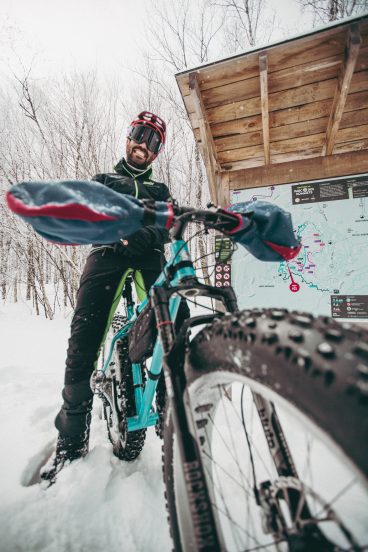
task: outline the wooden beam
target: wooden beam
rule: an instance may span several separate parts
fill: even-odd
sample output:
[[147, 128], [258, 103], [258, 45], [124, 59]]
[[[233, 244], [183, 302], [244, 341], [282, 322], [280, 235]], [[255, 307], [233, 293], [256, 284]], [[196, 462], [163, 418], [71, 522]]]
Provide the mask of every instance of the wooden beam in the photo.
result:
[[[291, 151], [277, 154], [272, 154], [272, 165], [290, 162], [300, 160], [302, 161], [306, 159], [315, 158], [320, 156], [320, 147], [315, 147], [304, 152], [302, 157], [300, 153]], [[256, 152], [251, 158], [229, 164], [223, 164], [223, 171], [229, 171], [234, 172], [242, 169], [247, 170], [252, 168], [264, 166], [264, 160], [263, 151], [261, 150], [258, 156]], [[334, 154], [348, 153], [365, 150], [368, 150], [368, 139], [361, 139], [334, 145]]]
[[[289, 125], [296, 124], [307, 124], [316, 119], [325, 118], [323, 130], [320, 132], [325, 132], [331, 108], [331, 99], [327, 99], [322, 101], [311, 103], [269, 113], [270, 129], [270, 138], [272, 141], [272, 130], [278, 127], [285, 130]], [[262, 127], [261, 115], [255, 115], [253, 116], [223, 123], [218, 123], [211, 126], [211, 130], [215, 141], [216, 147], [218, 149], [218, 145], [221, 140], [233, 137], [239, 138], [244, 135], [257, 131], [261, 131]], [[340, 127], [348, 113], [368, 107], [368, 101], [367, 86], [363, 91], [348, 95]], [[368, 50], [367, 52], [367, 65], [368, 63]], [[197, 128], [194, 128], [195, 133]]]
[[344, 55], [344, 61], [337, 79], [337, 84], [333, 101], [329, 121], [327, 127], [325, 142], [322, 152], [323, 155], [330, 155], [332, 154], [340, 122], [349, 90], [351, 81], [354, 71], [359, 52], [361, 40], [358, 22], [349, 26], [348, 33], [347, 44]]
[[259, 56], [260, 81], [261, 103], [262, 122], [263, 138], [263, 144], [265, 161], [265, 165], [270, 165], [270, 159], [269, 116], [268, 88], [268, 62], [266, 53]]
[[[340, 53], [325, 60], [316, 59], [315, 63], [311, 62], [294, 67], [282, 69], [270, 67], [269, 59], [265, 52], [259, 55], [266, 58], [268, 78], [268, 94], [285, 90], [285, 82], [289, 88], [295, 88], [320, 81], [323, 73], [323, 79], [326, 80], [337, 77], [338, 71], [342, 63], [342, 54]], [[202, 97], [207, 109], [228, 103], [239, 101], [251, 98], [260, 94], [260, 65], [258, 62], [258, 74], [251, 78], [246, 78], [240, 81], [230, 83], [224, 86], [219, 86], [205, 90], [201, 88]]]
[[323, 157], [319, 157], [276, 164], [267, 167], [263, 166], [247, 169], [242, 169], [235, 171], [229, 171], [230, 190], [236, 190], [266, 186], [297, 182], [356, 174], [368, 172], [368, 149], [365, 150], [331, 155]]
[[190, 92], [199, 126], [200, 134], [200, 147], [207, 173], [209, 183], [211, 198], [217, 204], [219, 192], [217, 175], [222, 171], [218, 162], [214, 143], [202, 98], [198, 80], [198, 73], [194, 72], [189, 74], [189, 82]]
[[[272, 118], [281, 110], [294, 110], [294, 112], [307, 104], [313, 104], [312, 108], [326, 101], [329, 101], [329, 106], [328, 115], [331, 111], [331, 104], [333, 100], [336, 88], [336, 78], [303, 86], [269, 94], [269, 102], [270, 120], [272, 125]], [[228, 124], [229, 125], [235, 125], [243, 120], [253, 116], [259, 116], [261, 119], [261, 104], [260, 93], [256, 96], [239, 102], [232, 102], [221, 105], [215, 108], [206, 108], [207, 121], [211, 124], [211, 129]], [[356, 93], [366, 93], [368, 86], [368, 72], [367, 64], [365, 69], [354, 73], [351, 83], [348, 98], [346, 104], [351, 96]], [[191, 96], [186, 96], [185, 101], [185, 106], [193, 128], [198, 127], [197, 119], [194, 113], [194, 109]]]
[[[289, 153], [293, 153], [295, 157], [303, 158], [314, 156], [309, 154], [319, 155], [324, 142], [325, 136], [324, 132], [317, 133], [303, 136], [294, 137], [290, 131], [291, 138], [277, 141], [271, 142], [270, 147], [272, 158], [272, 163], [277, 163], [276, 156]], [[255, 145], [234, 149], [219, 152], [218, 157], [224, 170], [231, 170], [236, 167], [235, 163], [243, 161], [251, 160], [262, 155], [263, 151], [263, 147], [260, 140], [254, 140]], [[335, 153], [337, 153], [336, 148], [343, 143], [348, 143], [368, 138], [368, 123], [340, 129], [335, 140]], [[362, 112], [362, 122], [364, 115]], [[230, 169], [229, 164], [233, 165]], [[354, 149], [362, 149], [358, 147]]]
[[[270, 124], [270, 151], [272, 156], [273, 142], [296, 139], [294, 138], [307, 137], [314, 134], [322, 134], [323, 138], [325, 137], [325, 132], [328, 120], [328, 116], [317, 118], [294, 123], [281, 125], [277, 127]], [[216, 147], [219, 154], [223, 151], [232, 150], [254, 146], [262, 143], [262, 133], [255, 125], [256, 131], [222, 137], [215, 139]], [[348, 112], [346, 108], [341, 119], [336, 142], [343, 141], [348, 138], [344, 129], [355, 128], [357, 133], [361, 130], [363, 131], [361, 136], [355, 137], [353, 139], [363, 138], [366, 133], [365, 128], [359, 129], [362, 125], [368, 125], [368, 107]], [[368, 94], [366, 93], [366, 102], [368, 106]], [[341, 140], [341, 133], [345, 139]]]
[[219, 193], [218, 204], [221, 206], [226, 207], [230, 202], [230, 179], [229, 172], [222, 172], [219, 176], [220, 180], [219, 185]]

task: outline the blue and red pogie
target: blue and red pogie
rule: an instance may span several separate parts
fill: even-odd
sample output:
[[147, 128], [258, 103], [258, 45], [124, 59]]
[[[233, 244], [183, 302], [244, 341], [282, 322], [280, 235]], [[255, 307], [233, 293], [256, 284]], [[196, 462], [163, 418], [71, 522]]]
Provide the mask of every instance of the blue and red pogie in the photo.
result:
[[[83, 181], [68, 180], [51, 182], [24, 182], [11, 187], [7, 194], [7, 202], [10, 209], [33, 227], [36, 232], [53, 243], [78, 245], [115, 243], [127, 237], [146, 225], [153, 225], [159, 228], [171, 229], [175, 221], [172, 203], [155, 202], [153, 206], [127, 195], [121, 194], [95, 181]], [[239, 214], [239, 225], [229, 233], [234, 241], [242, 245], [257, 258], [263, 261], [278, 261], [289, 260], [297, 255], [301, 246], [294, 234], [290, 214], [271, 203], [258, 201], [235, 204], [227, 210]]]
[[173, 219], [173, 210], [171, 204], [164, 202], [157, 202], [153, 212], [138, 199], [118, 193], [95, 181], [83, 181], [68, 180], [51, 182], [24, 182], [14, 186], [7, 192], [7, 204], [10, 209], [33, 227], [35, 231], [48, 240], [56, 243], [78, 245], [115, 243], [135, 232], [144, 226], [150, 213], [150, 224], [162, 228], [169, 228]]
[[233, 235], [235, 241], [241, 244], [257, 258], [263, 261], [278, 261], [283, 260], [288, 261], [294, 258], [299, 252], [301, 248], [301, 244], [296, 238], [293, 229], [292, 219], [290, 214], [274, 204], [264, 201], [248, 201], [231, 205], [226, 210], [233, 213], [246, 214], [246, 217], [242, 216], [239, 217], [239, 225], [228, 234]]

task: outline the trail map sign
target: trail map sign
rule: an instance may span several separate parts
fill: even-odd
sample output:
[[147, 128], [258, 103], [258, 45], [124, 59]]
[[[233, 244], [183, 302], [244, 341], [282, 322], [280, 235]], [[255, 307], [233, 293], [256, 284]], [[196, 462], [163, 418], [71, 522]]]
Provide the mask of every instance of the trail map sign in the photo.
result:
[[273, 202], [291, 212], [295, 226], [295, 231], [302, 241], [302, 248], [297, 258], [288, 263], [264, 263], [254, 258], [243, 248], [239, 247], [233, 256], [232, 267], [232, 282], [238, 297], [241, 308], [250, 307], [282, 307], [290, 309], [304, 310], [317, 314], [329, 315], [335, 318], [351, 318], [368, 320], [368, 174], [360, 176], [249, 189], [232, 192], [232, 203], [259, 199]]

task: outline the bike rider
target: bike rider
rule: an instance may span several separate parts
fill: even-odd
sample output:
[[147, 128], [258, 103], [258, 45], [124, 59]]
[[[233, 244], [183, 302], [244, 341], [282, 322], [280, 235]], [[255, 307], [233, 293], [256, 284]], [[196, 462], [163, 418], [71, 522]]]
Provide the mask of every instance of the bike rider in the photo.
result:
[[[77, 302], [71, 325], [71, 334], [67, 354], [64, 387], [62, 392], [63, 404], [55, 420], [55, 425], [59, 433], [55, 452], [47, 464], [41, 471], [41, 478], [52, 484], [65, 463], [85, 456], [88, 451], [89, 434], [93, 396], [90, 386], [90, 377], [95, 367], [100, 349], [107, 331], [116, 291], [126, 270], [130, 268], [141, 270], [146, 290], [152, 285], [160, 272], [164, 245], [168, 238], [168, 231], [158, 229], [153, 226], [146, 226], [124, 240], [118, 243], [92, 247], [83, 271], [77, 296]], [[166, 137], [166, 124], [160, 117], [144, 110], [132, 122], [128, 130], [126, 145], [126, 156], [121, 159], [114, 168], [115, 172], [95, 175], [93, 179], [120, 193], [130, 195], [136, 198], [166, 201], [170, 198], [170, 192], [165, 184], [152, 179], [152, 163], [164, 146]], [[185, 318], [189, 312], [184, 302], [181, 307], [180, 319]]]

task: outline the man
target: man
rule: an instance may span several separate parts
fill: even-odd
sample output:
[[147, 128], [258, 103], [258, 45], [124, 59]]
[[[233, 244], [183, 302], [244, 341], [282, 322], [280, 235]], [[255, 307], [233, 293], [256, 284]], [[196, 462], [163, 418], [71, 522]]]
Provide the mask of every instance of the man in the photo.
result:
[[[87, 455], [93, 394], [90, 388], [90, 377], [94, 369], [107, 328], [109, 317], [115, 294], [124, 273], [128, 267], [141, 270], [146, 290], [153, 284], [160, 270], [164, 244], [168, 237], [167, 231], [148, 226], [118, 243], [92, 247], [83, 272], [77, 296], [77, 303], [71, 326], [71, 333], [67, 355], [64, 388], [62, 394], [64, 402], [55, 420], [55, 425], [59, 433], [55, 452], [41, 472], [41, 478], [52, 484], [66, 461], [71, 461]], [[151, 164], [163, 147], [166, 139], [166, 125], [162, 119], [150, 112], [142, 112], [131, 124], [128, 130], [126, 145], [126, 157], [121, 159], [115, 167], [115, 173], [98, 174], [93, 179], [111, 188], [117, 192], [130, 195], [140, 199], [151, 199], [159, 201], [167, 201], [171, 196], [165, 184], [152, 180]]]

